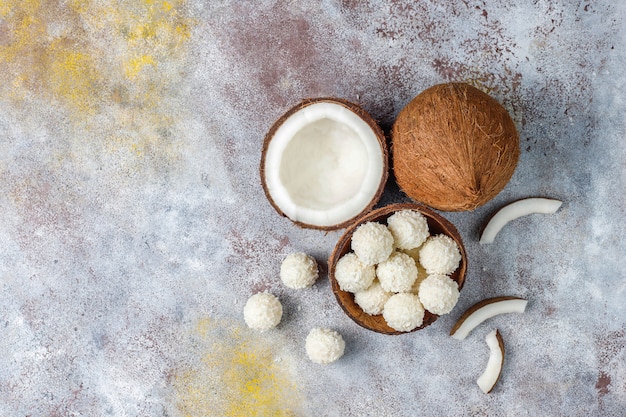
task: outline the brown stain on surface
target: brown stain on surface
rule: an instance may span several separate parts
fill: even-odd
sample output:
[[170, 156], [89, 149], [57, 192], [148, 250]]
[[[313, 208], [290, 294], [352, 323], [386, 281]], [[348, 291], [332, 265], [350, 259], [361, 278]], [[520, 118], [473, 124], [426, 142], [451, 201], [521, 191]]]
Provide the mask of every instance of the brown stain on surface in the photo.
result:
[[598, 397], [599, 399], [610, 392], [609, 385], [610, 387], [611, 381], [611, 377], [605, 373], [600, 371], [595, 387], [598, 392]]
[[[280, 2], [268, 9], [258, 9], [242, 3], [237, 5], [235, 16], [241, 16], [230, 21], [223, 32], [218, 33], [236, 68], [245, 68], [251, 72], [252, 80], [256, 81], [265, 95], [264, 101], [282, 107], [288, 106], [292, 95], [301, 95], [303, 91], [309, 91], [308, 95], [318, 95], [327, 81], [321, 75], [328, 69], [321, 65], [321, 47], [316, 40], [318, 28], [311, 27], [310, 19], [286, 8], [280, 6]], [[244, 85], [228, 86], [230, 95], [238, 98], [239, 103], [250, 100], [248, 90], [244, 89]]]
[[611, 373], [613, 360], [626, 349], [626, 330], [622, 329], [608, 332], [604, 334], [596, 334], [595, 339], [596, 354], [599, 366], [598, 375], [595, 386], [597, 393], [597, 399], [600, 411], [604, 411], [604, 397], [611, 392], [612, 384], [612, 378]]

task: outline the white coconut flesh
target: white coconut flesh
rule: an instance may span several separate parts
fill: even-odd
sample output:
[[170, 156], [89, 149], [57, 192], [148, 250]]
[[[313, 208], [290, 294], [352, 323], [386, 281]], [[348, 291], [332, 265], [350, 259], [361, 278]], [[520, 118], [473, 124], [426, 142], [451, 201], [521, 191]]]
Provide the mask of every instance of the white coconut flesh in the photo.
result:
[[499, 232], [507, 223], [520, 217], [532, 214], [553, 214], [561, 207], [562, 201], [553, 199], [541, 198], [529, 198], [517, 201], [506, 206], [501, 209], [493, 216], [484, 229], [480, 239], [480, 244], [488, 244], [492, 243]]
[[286, 119], [273, 136], [266, 151], [264, 167], [266, 186], [274, 202], [283, 213], [292, 220], [319, 227], [327, 227], [340, 224], [354, 217], [367, 207], [377, 193], [383, 177], [384, 161], [383, 151], [374, 131], [362, 118], [342, 105], [330, 102], [320, 102], [306, 106]]
[[501, 314], [514, 313], [524, 313], [528, 301], [524, 299], [509, 298], [511, 299], [499, 299], [485, 300], [486, 303], [477, 309], [471, 308], [458, 320], [456, 330], [451, 335], [454, 339], [462, 340], [466, 338], [471, 331], [483, 322], [488, 319]]
[[497, 330], [494, 330], [488, 334], [485, 339], [490, 351], [489, 358], [485, 369], [482, 375], [477, 380], [477, 384], [484, 393], [488, 393], [492, 391], [500, 376], [504, 359], [504, 353], [501, 344], [502, 340]]

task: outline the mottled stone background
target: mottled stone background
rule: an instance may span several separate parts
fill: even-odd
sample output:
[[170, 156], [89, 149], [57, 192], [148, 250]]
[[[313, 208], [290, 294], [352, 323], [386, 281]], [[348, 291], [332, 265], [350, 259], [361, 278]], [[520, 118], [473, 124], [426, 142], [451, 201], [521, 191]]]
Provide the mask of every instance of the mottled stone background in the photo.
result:
[[[626, 412], [626, 366], [625, 183], [626, 7], [622, 1], [474, 1], [365, 1], [37, 0], [0, 0], [0, 416], [565, 416], [624, 416]], [[484, 207], [468, 213], [443, 213], [460, 228], [471, 261], [458, 308], [421, 332], [393, 337], [366, 332], [348, 319], [337, 305], [324, 275], [311, 290], [296, 291], [283, 288], [277, 276], [282, 257], [293, 251], [307, 251], [324, 264], [340, 234], [299, 229], [275, 213], [264, 197], [258, 175], [262, 137], [284, 110], [306, 97], [335, 96], [358, 102], [388, 130], [399, 110], [422, 89], [444, 81], [467, 81], [496, 97], [511, 112], [520, 132], [522, 153], [516, 173], [504, 191]], [[495, 317], [461, 342], [448, 337], [449, 328], [465, 308], [485, 297], [512, 294], [530, 299], [526, 314]], [[478, 231], [494, 210], [514, 199], [546, 195], [565, 201], [557, 214], [529, 216], [509, 224], [492, 246], [479, 246]], [[279, 296], [285, 308], [284, 321], [274, 330], [260, 335], [245, 328], [241, 311], [248, 296], [265, 288]], [[306, 360], [303, 338], [314, 325], [340, 330], [347, 342], [346, 355], [334, 365], [320, 366]], [[475, 383], [489, 357], [483, 336], [497, 326], [508, 348], [502, 378], [492, 394], [484, 396]], [[381, 204], [406, 200], [391, 178]]]

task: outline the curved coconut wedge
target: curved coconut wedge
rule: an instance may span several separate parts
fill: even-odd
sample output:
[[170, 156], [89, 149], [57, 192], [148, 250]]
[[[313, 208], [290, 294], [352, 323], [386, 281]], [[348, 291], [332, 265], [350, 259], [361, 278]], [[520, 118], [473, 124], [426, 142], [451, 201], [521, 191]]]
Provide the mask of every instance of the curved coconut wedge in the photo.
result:
[[504, 361], [505, 348], [502, 338], [497, 328], [488, 334], [485, 339], [490, 351], [488, 362], [484, 372], [477, 380], [477, 384], [484, 393], [490, 393], [496, 384], [500, 377]]
[[470, 307], [457, 321], [452, 328], [450, 334], [453, 338], [461, 340], [465, 339], [472, 330], [484, 321], [499, 314], [512, 313], [524, 313], [527, 304], [527, 300], [521, 298], [506, 296], [498, 297], [486, 299]]
[[292, 108], [273, 125], [265, 138], [260, 169], [262, 182], [267, 198], [277, 211], [302, 227], [331, 230], [347, 227], [355, 218], [370, 210], [380, 198], [388, 175], [388, 150], [383, 132], [373, 119], [357, 105], [343, 100], [331, 98], [318, 98], [304, 101]]
[[490, 220], [484, 229], [480, 239], [480, 244], [487, 244], [492, 243], [498, 233], [508, 222], [523, 216], [536, 213], [543, 214], [553, 214], [561, 207], [562, 201], [553, 199], [541, 198], [527, 198], [512, 203], [500, 209]]

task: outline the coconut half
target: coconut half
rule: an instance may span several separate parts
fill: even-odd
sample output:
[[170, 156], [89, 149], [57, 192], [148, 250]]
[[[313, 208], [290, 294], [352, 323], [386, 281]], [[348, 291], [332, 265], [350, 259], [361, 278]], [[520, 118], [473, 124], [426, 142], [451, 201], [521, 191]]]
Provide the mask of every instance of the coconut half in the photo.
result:
[[325, 230], [339, 229], [348, 226], [353, 219], [370, 210], [380, 198], [388, 175], [388, 152], [383, 132], [369, 114], [355, 104], [336, 98], [317, 98], [303, 101], [284, 114], [271, 128], [265, 138], [260, 168], [263, 187], [269, 201], [276, 210], [300, 226]]

